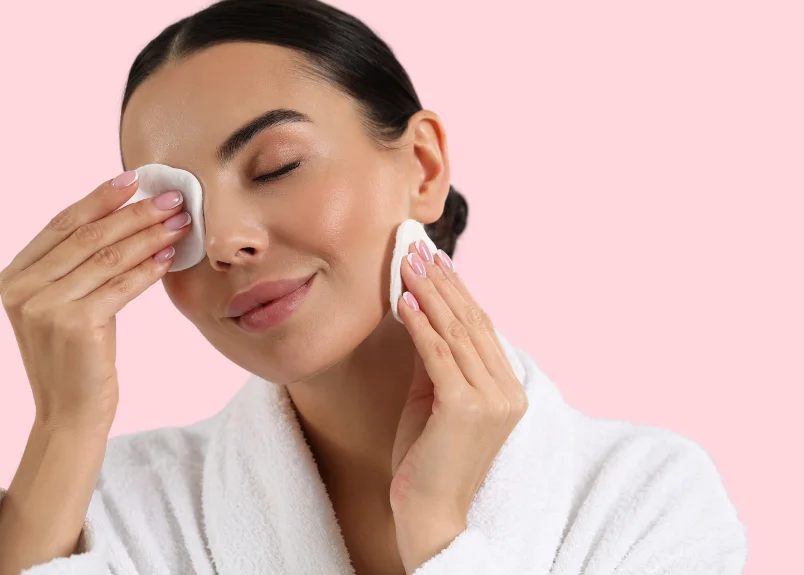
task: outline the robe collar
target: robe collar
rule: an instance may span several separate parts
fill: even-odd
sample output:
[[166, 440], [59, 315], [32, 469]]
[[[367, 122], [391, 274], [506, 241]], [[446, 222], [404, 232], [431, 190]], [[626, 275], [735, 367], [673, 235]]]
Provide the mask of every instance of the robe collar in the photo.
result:
[[[332, 504], [285, 387], [252, 375], [216, 418], [203, 471], [202, 512], [210, 553], [219, 575], [327, 573], [334, 575], [355, 575]], [[563, 411], [549, 408], [561, 399], [557, 390], [528, 355], [513, 346], [497, 332], [517, 376], [529, 395], [529, 409], [503, 445], [470, 506], [466, 524], [480, 529], [504, 557], [512, 553], [529, 566], [550, 566], [552, 556], [535, 556], [537, 551], [551, 548], [543, 543], [554, 538], [557, 546], [562, 533], [548, 532], [550, 525], [563, 523], [548, 520], [547, 513], [564, 513], [569, 502], [569, 485], [557, 479], [566, 476], [567, 459], [554, 446], [562, 433], [569, 432], [569, 425], [559, 416]], [[542, 541], [541, 545], [531, 545], [528, 541]], [[526, 539], [519, 531], [527, 529]]]

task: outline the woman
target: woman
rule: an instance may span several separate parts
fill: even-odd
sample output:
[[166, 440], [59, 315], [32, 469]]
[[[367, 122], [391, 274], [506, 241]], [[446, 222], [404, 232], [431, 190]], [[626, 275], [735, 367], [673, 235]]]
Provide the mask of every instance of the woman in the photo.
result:
[[[20, 345], [38, 413], [20, 466], [0, 506], [0, 573], [293, 573], [413, 574], [740, 573], [745, 559], [745, 533], [709, 456], [695, 443], [667, 431], [588, 417], [570, 407], [532, 359], [496, 332], [449, 259], [466, 221], [466, 203], [450, 185], [446, 135], [439, 116], [422, 108], [409, 79], [387, 46], [358, 20], [316, 0], [224, 0], [165, 29], [134, 61], [123, 100], [120, 139], [124, 171], [57, 216], [0, 274], [0, 292]], [[117, 407], [114, 314], [159, 278], [176, 306], [221, 353], [254, 375], [220, 413], [199, 423], [106, 439]], [[175, 244], [192, 227], [175, 193], [120, 208], [137, 190], [134, 167], [158, 162], [191, 171], [203, 185], [207, 259], [188, 270], [167, 274]], [[407, 292], [398, 305], [403, 326], [389, 314], [387, 274], [396, 226], [409, 217], [425, 224], [440, 253], [413, 244], [401, 270]], [[236, 293], [266, 281], [296, 307], [258, 326], [237, 319]]]

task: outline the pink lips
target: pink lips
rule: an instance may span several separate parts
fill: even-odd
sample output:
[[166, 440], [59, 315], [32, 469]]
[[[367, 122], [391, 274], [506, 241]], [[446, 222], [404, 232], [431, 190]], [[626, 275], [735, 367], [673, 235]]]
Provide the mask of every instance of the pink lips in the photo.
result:
[[296, 291], [307, 283], [312, 276], [299, 277], [301, 278], [284, 279], [277, 281], [266, 281], [260, 282], [236, 294], [230, 301], [224, 313], [225, 317], [238, 317], [267, 303], [283, 298]]

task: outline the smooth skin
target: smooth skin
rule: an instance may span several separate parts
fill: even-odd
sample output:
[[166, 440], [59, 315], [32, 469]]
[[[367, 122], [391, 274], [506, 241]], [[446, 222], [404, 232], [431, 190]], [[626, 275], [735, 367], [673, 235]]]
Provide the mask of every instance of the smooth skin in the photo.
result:
[[[53, 303], [36, 296], [55, 281], [44, 272], [22, 274], [84, 224], [105, 217], [134, 193], [134, 186], [100, 208], [102, 190], [68, 218], [28, 246], [0, 276], [4, 301], [19, 339], [37, 405], [37, 418], [23, 460], [0, 510], [0, 545], [14, 550], [10, 556], [0, 547], [0, 574], [73, 552], [101, 464], [118, 394], [114, 366], [114, 313], [159, 278], [174, 305], [224, 357], [273, 384], [286, 386], [331, 501], [356, 575], [409, 573], [446, 546], [465, 526], [468, 505], [500, 448], [527, 405], [486, 316], [455, 274], [426, 262], [426, 277], [418, 277], [406, 260], [402, 265], [403, 282], [420, 303], [419, 311], [399, 305], [403, 326], [389, 313], [389, 272], [396, 226], [409, 217], [427, 225], [441, 217], [451, 180], [445, 127], [437, 114], [424, 109], [411, 116], [406, 132], [391, 146], [378, 145], [369, 135], [354, 99], [308, 72], [300, 55], [286, 48], [258, 43], [223, 43], [159, 69], [134, 92], [121, 122], [121, 152], [125, 170], [158, 162], [193, 172], [203, 186], [207, 259], [189, 269], [169, 274], [148, 261], [149, 254], [181, 237], [163, 238], [142, 250], [127, 242], [116, 274], [97, 266], [86, 286], [99, 286], [80, 298], [85, 303]], [[246, 333], [223, 313], [232, 294], [258, 281], [311, 275], [316, 276], [302, 305], [283, 323], [262, 334]], [[231, 134], [257, 116], [276, 109], [293, 109], [307, 116], [310, 122], [284, 123], [258, 133], [227, 162], [221, 162], [216, 150]], [[141, 274], [104, 291], [105, 282], [144, 261]], [[79, 267], [105, 244], [97, 243], [65, 258]], [[121, 219], [98, 242], [122, 241]], [[158, 223], [139, 214], [144, 228], [125, 227], [129, 236]]]
[[68, 556], [74, 552], [105, 452], [107, 438], [117, 408], [118, 386], [116, 367], [116, 313], [165, 274], [173, 260], [157, 261], [153, 256], [186, 235], [190, 225], [173, 231], [162, 223], [181, 216], [182, 204], [167, 210], [158, 208], [154, 199], [132, 204], [114, 212], [137, 191], [138, 181], [122, 189], [113, 187], [110, 180], [58, 214], [0, 273], [0, 295], [16, 337], [33, 394], [36, 415], [24, 454], [0, 509], [0, 574], [10, 574], [60, 556]]

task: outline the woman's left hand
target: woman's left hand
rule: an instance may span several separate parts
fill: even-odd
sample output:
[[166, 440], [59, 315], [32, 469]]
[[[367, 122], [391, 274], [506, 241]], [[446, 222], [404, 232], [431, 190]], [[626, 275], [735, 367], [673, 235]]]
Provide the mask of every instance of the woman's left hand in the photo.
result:
[[446, 255], [440, 250], [433, 257], [423, 242], [417, 242], [402, 263], [402, 278], [409, 291], [398, 303], [399, 313], [416, 347], [415, 369], [408, 400], [402, 413], [392, 454], [393, 477], [390, 496], [401, 558], [408, 574], [445, 548], [465, 529], [469, 506], [498, 452], [527, 409], [527, 397], [510, 364], [488, 317], [471, 296]]

